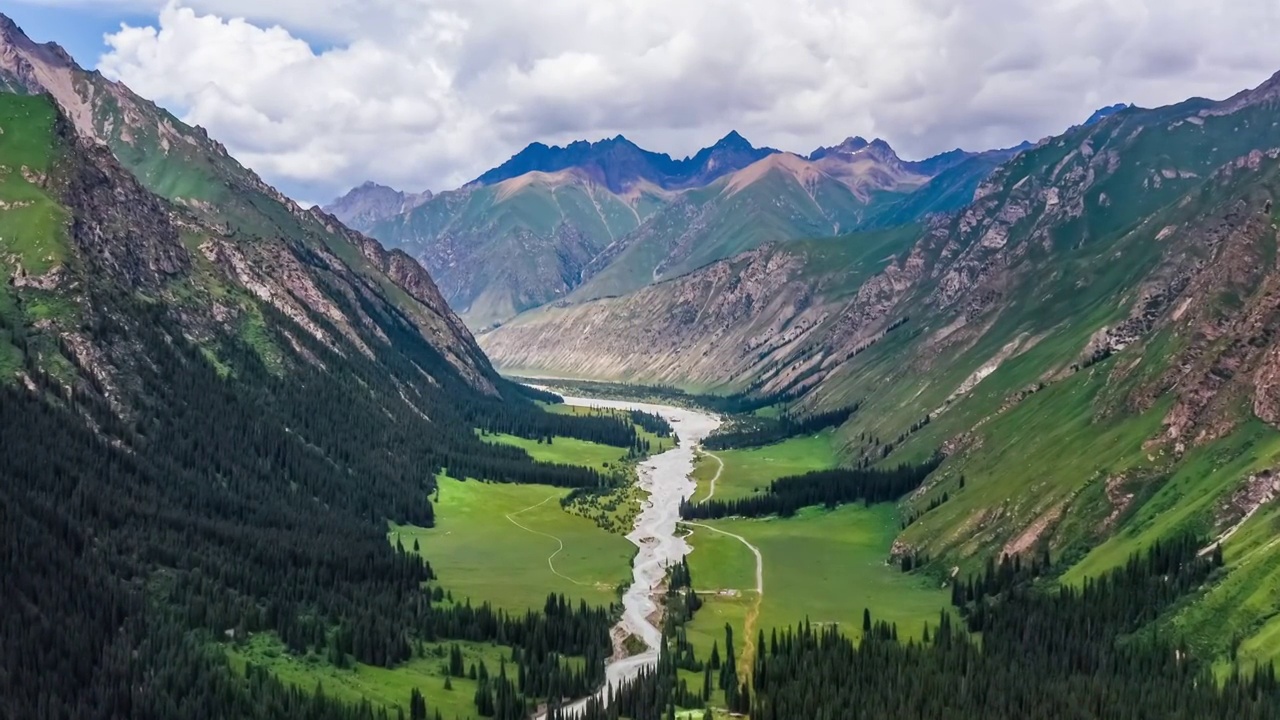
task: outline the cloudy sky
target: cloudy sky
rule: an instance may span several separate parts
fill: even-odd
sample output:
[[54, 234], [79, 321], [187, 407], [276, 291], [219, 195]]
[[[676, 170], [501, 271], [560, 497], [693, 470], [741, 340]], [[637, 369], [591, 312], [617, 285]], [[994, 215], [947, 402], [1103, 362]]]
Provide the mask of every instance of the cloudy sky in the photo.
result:
[[244, 162], [298, 199], [324, 201], [366, 178], [411, 190], [452, 188], [494, 166], [533, 140], [556, 143], [624, 134], [644, 147], [683, 157], [735, 128], [756, 143], [804, 152], [854, 134], [886, 138], [905, 158], [919, 158], [958, 146], [973, 149], [1005, 146], [1059, 132], [1103, 105], [1124, 101], [1152, 107], [1197, 95], [1218, 98], [1260, 83], [1280, 67], [1280, 0], [527, 0], [7, 0], [5, 9], [37, 40], [58, 40], [82, 61], [207, 129]]

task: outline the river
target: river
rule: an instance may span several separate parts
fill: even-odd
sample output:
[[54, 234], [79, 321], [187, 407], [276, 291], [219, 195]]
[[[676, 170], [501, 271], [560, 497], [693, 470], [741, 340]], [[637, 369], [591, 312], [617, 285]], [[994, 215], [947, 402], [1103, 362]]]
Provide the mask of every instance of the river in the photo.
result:
[[[642, 639], [648, 649], [644, 652], [611, 662], [606, 666], [606, 685], [597, 693], [597, 697], [608, 698], [607, 690], [635, 678], [642, 668], [656, 665], [663, 632], [648, 619], [658, 610], [654, 592], [664, 579], [667, 567], [681, 560], [690, 550], [690, 546], [676, 532], [681, 502], [692, 495], [696, 486], [691, 477], [696, 446], [720, 424], [720, 418], [710, 414], [679, 407], [622, 401], [568, 397], [563, 399], [569, 405], [643, 411], [660, 415], [669, 422], [679, 438], [679, 443], [673, 448], [644, 461], [638, 465], [638, 486], [650, 495], [643, 503], [634, 528], [626, 537], [639, 548], [633, 563], [633, 582], [623, 596], [624, 613], [615, 628], [615, 634], [634, 635]], [[585, 706], [589, 698], [578, 701], [564, 709], [571, 713]]]

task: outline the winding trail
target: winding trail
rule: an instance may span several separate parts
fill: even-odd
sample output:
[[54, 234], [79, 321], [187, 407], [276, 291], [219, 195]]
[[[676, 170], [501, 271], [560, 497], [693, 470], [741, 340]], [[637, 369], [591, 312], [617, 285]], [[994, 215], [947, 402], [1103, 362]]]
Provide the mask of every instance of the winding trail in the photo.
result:
[[553, 574], [580, 586], [592, 586], [595, 584], [581, 582], [558, 571], [553, 564], [554, 557], [564, 550], [564, 542], [559, 537], [527, 527], [514, 519], [518, 515], [541, 506], [554, 499], [558, 498], [560, 494], [555, 494], [540, 502], [513, 513], [505, 514], [506, 519], [518, 527], [528, 532], [555, 540], [558, 544], [558, 548], [547, 558], [548, 567]]
[[703, 528], [736, 539], [744, 545], [754, 554], [756, 563], [756, 598], [749, 608], [744, 623], [743, 636], [743, 659], [741, 666], [743, 672], [749, 673], [753, 665], [756, 639], [754, 630], [757, 623], [764, 592], [763, 560], [759, 549], [742, 536], [708, 525], [692, 522], [684, 522], [685, 525]]
[[755, 591], [762, 596], [764, 593], [763, 564], [762, 555], [757, 547], [752, 544], [742, 536], [722, 530], [718, 528], [700, 523], [684, 521], [683, 524], [690, 526], [703, 528], [736, 539], [744, 545], [754, 554], [756, 563], [756, 584]]
[[701, 448], [701, 452], [715, 459], [719, 466], [715, 474], [712, 478], [710, 482], [708, 494], [703, 499], [699, 501], [699, 504], [705, 503], [711, 500], [715, 494], [716, 484], [724, 469], [724, 464], [721, 458], [709, 451]]

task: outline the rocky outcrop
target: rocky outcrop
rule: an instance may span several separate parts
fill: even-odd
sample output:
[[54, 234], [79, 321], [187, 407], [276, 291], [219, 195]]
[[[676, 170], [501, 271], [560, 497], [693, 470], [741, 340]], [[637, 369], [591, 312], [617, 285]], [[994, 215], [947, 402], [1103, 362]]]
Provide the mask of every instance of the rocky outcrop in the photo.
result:
[[188, 249], [181, 241], [168, 204], [143, 188], [131, 174], [121, 168], [106, 147], [81, 138], [60, 121], [56, 131], [67, 145], [79, 145], [79, 151], [71, 153], [58, 170], [53, 190], [71, 212], [71, 237], [83, 259], [97, 272], [105, 272], [117, 278], [127, 287], [157, 289], [171, 278], [186, 273], [192, 264]]

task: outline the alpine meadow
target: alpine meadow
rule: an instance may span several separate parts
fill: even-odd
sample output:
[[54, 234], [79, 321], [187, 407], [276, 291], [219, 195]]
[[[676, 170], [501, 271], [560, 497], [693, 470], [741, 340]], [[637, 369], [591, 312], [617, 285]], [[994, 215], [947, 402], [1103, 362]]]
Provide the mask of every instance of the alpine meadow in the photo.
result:
[[0, 22], [0, 718], [340, 720], [1167, 720], [1280, 720], [1280, 78], [1280, 6], [982, 0], [971, 7], [855, 0], [527, 5], [507, 2], [240, 3], [13, 0]]

